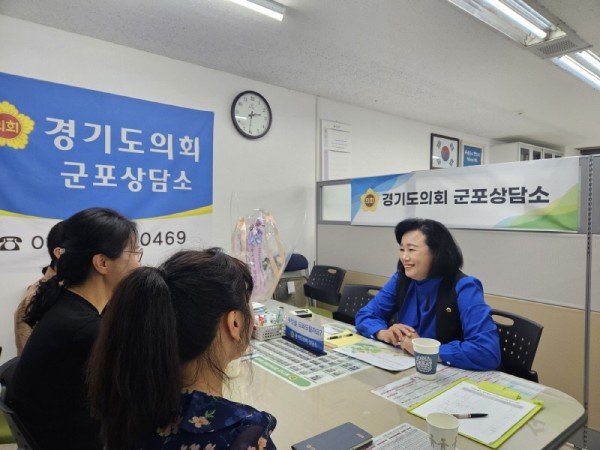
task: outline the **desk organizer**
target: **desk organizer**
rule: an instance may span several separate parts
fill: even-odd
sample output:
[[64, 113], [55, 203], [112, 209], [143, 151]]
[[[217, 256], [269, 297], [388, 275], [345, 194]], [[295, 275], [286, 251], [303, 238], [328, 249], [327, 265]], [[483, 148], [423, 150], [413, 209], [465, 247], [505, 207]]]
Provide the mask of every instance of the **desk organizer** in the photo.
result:
[[253, 337], [258, 340], [262, 340], [262, 341], [280, 337], [284, 335], [285, 327], [285, 323], [277, 323], [279, 324], [260, 326], [256, 326], [253, 331]]

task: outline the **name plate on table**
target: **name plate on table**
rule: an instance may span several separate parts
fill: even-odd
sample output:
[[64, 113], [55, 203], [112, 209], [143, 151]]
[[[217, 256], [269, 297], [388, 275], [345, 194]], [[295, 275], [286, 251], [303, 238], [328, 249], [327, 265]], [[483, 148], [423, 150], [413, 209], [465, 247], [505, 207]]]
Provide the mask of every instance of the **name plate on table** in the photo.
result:
[[318, 354], [325, 354], [324, 347], [324, 327], [314, 324], [309, 320], [294, 316], [286, 316], [285, 338], [300, 346]]

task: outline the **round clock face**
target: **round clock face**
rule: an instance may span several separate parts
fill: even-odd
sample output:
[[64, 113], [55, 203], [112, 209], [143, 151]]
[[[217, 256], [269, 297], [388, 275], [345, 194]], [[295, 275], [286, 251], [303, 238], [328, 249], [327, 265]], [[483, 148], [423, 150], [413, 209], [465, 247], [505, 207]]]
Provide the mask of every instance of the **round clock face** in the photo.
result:
[[272, 120], [271, 108], [265, 98], [256, 92], [252, 91], [245, 91], [236, 96], [231, 108], [231, 117], [234, 125], [240, 134], [249, 139], [254, 139], [262, 137], [269, 131]]

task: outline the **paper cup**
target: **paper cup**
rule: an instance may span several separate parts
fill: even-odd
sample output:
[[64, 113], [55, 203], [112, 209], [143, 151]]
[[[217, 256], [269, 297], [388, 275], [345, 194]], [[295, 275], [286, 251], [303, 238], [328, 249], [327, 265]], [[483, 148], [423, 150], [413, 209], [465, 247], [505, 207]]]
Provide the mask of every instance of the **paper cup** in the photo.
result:
[[450, 414], [440, 413], [430, 413], [426, 419], [430, 444], [430, 448], [436, 450], [455, 450], [456, 446], [459, 424], [459, 422], [457, 418]]
[[415, 365], [418, 376], [427, 380], [434, 380], [436, 377], [437, 364], [439, 352], [440, 342], [434, 339], [426, 338], [416, 338], [412, 340], [413, 347], [415, 354]]

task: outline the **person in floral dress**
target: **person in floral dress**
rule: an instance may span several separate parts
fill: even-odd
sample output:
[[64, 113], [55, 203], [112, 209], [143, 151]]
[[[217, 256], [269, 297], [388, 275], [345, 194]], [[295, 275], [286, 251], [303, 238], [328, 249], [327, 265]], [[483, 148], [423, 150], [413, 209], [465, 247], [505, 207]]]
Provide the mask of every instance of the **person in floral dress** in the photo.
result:
[[227, 380], [225, 370], [229, 362], [243, 355], [249, 343], [253, 325], [252, 311], [249, 302], [254, 284], [246, 264], [214, 248], [202, 251], [182, 251], [173, 255], [158, 268], [144, 267], [135, 270], [118, 286], [103, 319], [99, 336], [92, 352], [88, 367], [89, 396], [93, 414], [101, 421], [101, 435], [107, 450], [141, 449], [146, 450], [277, 450], [270, 436], [277, 423], [272, 414], [223, 398], [223, 387]]

